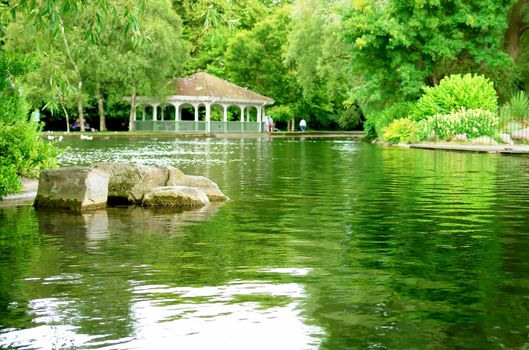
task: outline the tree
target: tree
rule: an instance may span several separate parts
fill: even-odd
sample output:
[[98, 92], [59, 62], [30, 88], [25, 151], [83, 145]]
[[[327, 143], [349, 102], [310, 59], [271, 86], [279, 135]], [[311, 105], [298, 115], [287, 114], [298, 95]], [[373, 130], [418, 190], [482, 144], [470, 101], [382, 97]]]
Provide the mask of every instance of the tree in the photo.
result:
[[268, 16], [256, 24], [252, 30], [239, 31], [229, 42], [226, 54], [226, 69], [228, 78], [235, 83], [272, 98], [280, 105], [288, 105], [295, 115], [299, 115], [303, 110], [303, 104], [300, 87], [296, 80], [292, 69], [284, 64], [283, 56], [287, 47], [287, 37], [290, 30], [290, 20], [291, 6], [278, 7]]
[[174, 1], [174, 7], [176, 11], [183, 18], [184, 38], [190, 43], [190, 56], [185, 66], [186, 73], [191, 74], [199, 70], [205, 70], [220, 77], [225, 77], [225, 52], [227, 48], [229, 39], [235, 35], [238, 31], [251, 29], [258, 20], [266, 15], [267, 10], [261, 2], [256, 0], [244, 0], [235, 2], [227, 0], [216, 1], [206, 0], [185, 0], [183, 1]]
[[529, 29], [529, 20], [527, 19], [529, 15], [528, 10], [528, 0], [517, 0], [512, 7], [508, 16], [508, 27], [505, 33], [504, 46], [505, 50], [515, 62], [520, 51], [522, 35]]
[[339, 34], [342, 30], [342, 24], [332, 1], [298, 0], [293, 8], [292, 21], [292, 28], [288, 37], [288, 48], [286, 52], [286, 64], [294, 67], [294, 74], [302, 89], [302, 93], [311, 113], [321, 125], [327, 125], [332, 121], [348, 128], [350, 123], [339, 123], [343, 118], [353, 114], [352, 103], [348, 101], [348, 92], [354, 86], [349, 69], [351, 57], [351, 46], [344, 43]]
[[157, 0], [148, 2], [143, 15], [145, 40], [137, 41], [122, 37], [116, 38], [110, 37], [108, 43], [109, 47], [114, 46], [116, 50], [111, 52], [114, 82], [119, 82], [122, 88], [118, 91], [128, 91], [131, 97], [131, 108], [129, 118], [129, 131], [133, 131], [136, 114], [137, 98], [138, 94], [161, 96], [167, 95], [171, 86], [167, 85], [170, 79], [178, 76], [182, 69], [187, 53], [187, 47], [182, 38], [182, 32], [181, 19], [172, 8], [170, 2], [166, 0]]
[[351, 62], [352, 75], [358, 78], [359, 84], [351, 90], [351, 95], [365, 105], [378, 109], [398, 101], [413, 100], [419, 97], [424, 86], [435, 85], [445, 76], [450, 74], [471, 72], [482, 73], [495, 81], [498, 87], [508, 85], [512, 75], [513, 64], [509, 57], [503, 50], [503, 35], [507, 27], [507, 15], [511, 7], [512, 0], [491, 2], [483, 0], [464, 1], [458, 0], [448, 4], [434, 1], [389, 0], [391, 1], [359, 2], [340, 9], [342, 14], [344, 40], [353, 46]]

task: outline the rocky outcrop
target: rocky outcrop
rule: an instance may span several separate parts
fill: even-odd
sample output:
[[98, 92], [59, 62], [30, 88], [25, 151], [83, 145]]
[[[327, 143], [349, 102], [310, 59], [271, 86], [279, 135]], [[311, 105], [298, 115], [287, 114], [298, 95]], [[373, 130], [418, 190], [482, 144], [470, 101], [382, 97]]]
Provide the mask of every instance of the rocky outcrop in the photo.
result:
[[196, 187], [178, 186], [166, 186], [164, 187], [158, 187], [151, 190], [144, 195], [142, 202], [142, 206], [153, 207], [165, 207], [190, 208], [199, 208], [209, 204], [209, 200], [205, 193]]
[[47, 207], [74, 209], [89, 209], [122, 204], [155, 207], [166, 207], [187, 209], [205, 206], [211, 201], [218, 202], [228, 200], [215, 183], [204, 176], [188, 176], [175, 167], [158, 167], [133, 164], [104, 162], [95, 164], [92, 168], [62, 168], [43, 172], [39, 184], [39, 190], [35, 204], [36, 208]]
[[82, 210], [102, 208], [106, 206], [108, 193], [109, 176], [105, 173], [96, 169], [92, 169], [83, 167], [72, 167], [70, 168], [65, 168], [45, 170], [41, 172], [39, 179], [38, 192], [34, 204], [35, 208], [54, 208], [76, 210]]
[[221, 192], [217, 184], [205, 177], [201, 176], [196, 176], [188, 175], [185, 180], [186, 181], [182, 184], [186, 186], [199, 188], [201, 190], [205, 193], [211, 202], [218, 202], [225, 201], [229, 199], [225, 194]]
[[183, 183], [187, 176], [175, 167], [162, 167], [148, 166], [136, 164], [103, 162], [95, 164], [93, 168], [106, 172], [109, 176], [108, 200], [110, 204], [137, 204], [141, 203], [143, 196], [153, 188], [171, 185], [178, 185]]

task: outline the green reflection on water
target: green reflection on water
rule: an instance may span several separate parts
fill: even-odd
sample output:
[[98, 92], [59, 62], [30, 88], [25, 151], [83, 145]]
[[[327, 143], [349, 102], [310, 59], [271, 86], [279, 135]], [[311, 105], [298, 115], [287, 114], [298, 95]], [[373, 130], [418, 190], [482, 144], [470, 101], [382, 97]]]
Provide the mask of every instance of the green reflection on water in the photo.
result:
[[[232, 201], [195, 212], [179, 213], [131, 208], [115, 208], [79, 215], [35, 211], [27, 207], [0, 210], [0, 330], [0, 346], [8, 344], [15, 329], [33, 329], [41, 325], [70, 325], [87, 338], [72, 340], [74, 346], [103, 346], [115, 341], [134, 347], [139, 338], [152, 339], [160, 333], [145, 333], [147, 329], [171, 332], [174, 344], [188, 344], [182, 339], [219, 340], [210, 334], [212, 327], [226, 327], [225, 333], [238, 335], [231, 348], [247, 347], [245, 336], [252, 335], [254, 345], [269, 345], [274, 334], [283, 330], [292, 336], [288, 348], [363, 348], [431, 349], [523, 347], [529, 334], [528, 203], [529, 158], [385, 148], [350, 141], [305, 139], [204, 139], [145, 141], [104, 140], [91, 143], [70, 140], [71, 150], [64, 155], [63, 164], [91, 163], [100, 160], [131, 160], [149, 164], [172, 164], [191, 174], [203, 174], [215, 180]], [[261, 330], [238, 333], [234, 326], [257, 324]], [[177, 330], [188, 327], [186, 335]]]

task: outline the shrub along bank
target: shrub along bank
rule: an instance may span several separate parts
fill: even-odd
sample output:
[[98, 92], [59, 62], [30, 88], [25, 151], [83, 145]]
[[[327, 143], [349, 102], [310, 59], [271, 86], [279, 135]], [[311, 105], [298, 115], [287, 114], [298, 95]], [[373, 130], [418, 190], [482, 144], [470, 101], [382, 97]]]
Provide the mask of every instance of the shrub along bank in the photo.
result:
[[466, 141], [480, 137], [487, 137], [498, 142], [504, 142], [511, 139], [511, 134], [519, 133], [529, 124], [529, 98], [522, 92], [518, 92], [503, 106], [499, 108], [497, 95], [492, 82], [483, 76], [467, 74], [463, 75], [453, 75], [446, 77], [435, 87], [426, 87], [420, 99], [415, 102], [408, 102], [396, 104], [387, 109], [376, 119], [376, 123], [367, 123], [366, 128], [367, 135], [392, 143], [413, 143], [427, 141]]
[[9, 193], [15, 193], [21, 190], [22, 185], [18, 177], [27, 177], [34, 178], [38, 177], [40, 170], [46, 168], [55, 167], [59, 151], [52, 143], [44, 142], [40, 136], [41, 126], [37, 123], [31, 121], [29, 117], [29, 108], [24, 97], [22, 90], [17, 87], [17, 77], [21, 76], [28, 68], [27, 63], [0, 50], [0, 199]]

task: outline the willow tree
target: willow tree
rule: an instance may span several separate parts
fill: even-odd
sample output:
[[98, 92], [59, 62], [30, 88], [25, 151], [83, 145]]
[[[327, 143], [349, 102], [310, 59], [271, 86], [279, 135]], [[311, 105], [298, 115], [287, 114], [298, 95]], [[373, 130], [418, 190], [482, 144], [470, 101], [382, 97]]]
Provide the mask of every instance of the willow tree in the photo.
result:
[[351, 119], [354, 101], [349, 101], [348, 91], [355, 85], [350, 73], [351, 46], [345, 43], [340, 36], [342, 23], [332, 1], [308, 0], [298, 0], [293, 7], [292, 16], [292, 28], [288, 36], [288, 47], [285, 54], [286, 64], [293, 67], [295, 77], [302, 89], [303, 98], [310, 108], [312, 115], [324, 125], [330, 120], [338, 122], [343, 127], [349, 127], [351, 123], [343, 123], [342, 120]]
[[[136, 118], [137, 96], [141, 94], [146, 95], [163, 96], [168, 94], [171, 88], [168, 84], [171, 79], [180, 75], [188, 52], [187, 45], [182, 36], [182, 21], [179, 15], [173, 10], [172, 5], [169, 0], [152, 0], [146, 4], [142, 17], [142, 26], [143, 36], [142, 40], [120, 36], [115, 37], [110, 35], [108, 39], [108, 55], [110, 59], [107, 63], [112, 69], [113, 91], [114, 95], [122, 93], [129, 95], [131, 99], [131, 107], [129, 117], [129, 131], [134, 131], [134, 122]], [[119, 28], [127, 23], [115, 23]], [[114, 28], [111, 32], [116, 32]]]
[[[124, 18], [127, 24], [125, 31], [134, 35], [139, 35], [139, 29], [137, 15], [143, 4], [142, 0], [122, 0], [118, 2], [121, 6], [121, 12], [117, 8], [114, 3], [107, 0], [97, 0], [93, 2], [88, 2], [81, 0], [44, 0], [39, 2], [33, 1], [21, 1], [10, 6], [12, 13], [23, 18], [25, 25], [31, 29], [33, 33], [37, 32], [46, 38], [44, 42], [60, 49], [66, 58], [70, 69], [75, 73], [75, 83], [76, 87], [78, 115], [82, 132], [85, 128], [83, 105], [83, 91], [84, 77], [81, 65], [83, 57], [83, 47], [86, 41], [93, 42], [97, 41], [100, 33], [102, 21], [109, 18], [117, 19]], [[83, 39], [79, 40], [81, 34]], [[87, 12], [91, 13], [87, 16]]]

